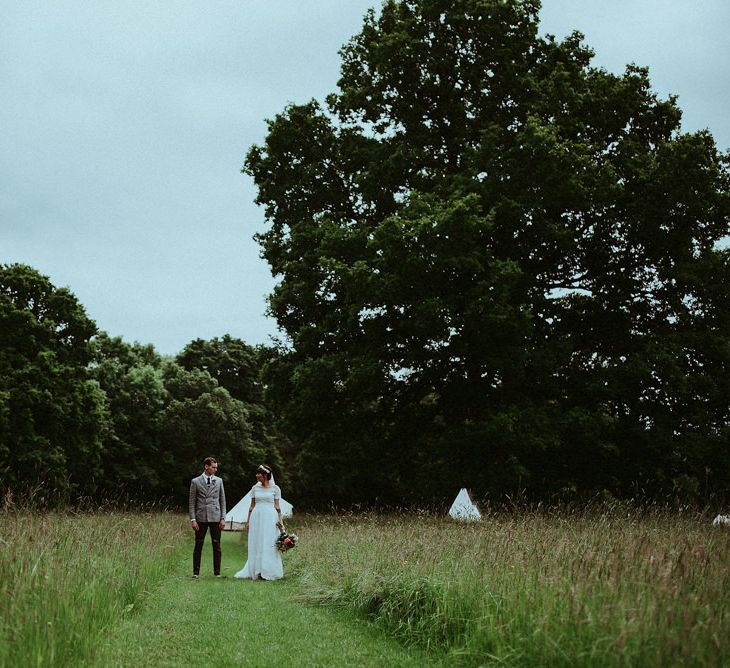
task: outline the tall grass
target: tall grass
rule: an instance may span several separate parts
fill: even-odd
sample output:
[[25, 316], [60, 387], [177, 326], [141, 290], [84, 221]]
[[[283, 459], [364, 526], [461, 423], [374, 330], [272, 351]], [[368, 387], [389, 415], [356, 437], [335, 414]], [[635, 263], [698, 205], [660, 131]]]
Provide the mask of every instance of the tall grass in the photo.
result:
[[285, 557], [300, 579], [300, 596], [308, 601], [353, 607], [407, 642], [446, 651], [446, 664], [471, 666], [494, 665], [527, 666], [730, 666], [730, 531], [711, 527], [705, 518], [658, 511], [636, 516], [631, 512], [562, 512], [496, 513], [475, 524], [458, 524], [442, 518], [421, 515], [379, 516], [330, 515], [296, 519], [301, 546]]
[[188, 536], [189, 528], [178, 516], [162, 513], [103, 512], [83, 513], [66, 512], [60, 513], [6, 509], [0, 513], [0, 666], [59, 666], [74, 665], [92, 652], [104, 630], [125, 614], [130, 612], [148, 590], [175, 565], [180, 546]]

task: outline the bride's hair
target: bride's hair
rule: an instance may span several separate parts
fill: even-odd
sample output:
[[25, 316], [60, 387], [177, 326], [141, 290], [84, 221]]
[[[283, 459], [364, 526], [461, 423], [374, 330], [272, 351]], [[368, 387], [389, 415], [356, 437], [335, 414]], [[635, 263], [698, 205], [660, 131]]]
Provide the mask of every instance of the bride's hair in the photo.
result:
[[271, 467], [265, 464], [261, 464], [257, 469], [257, 473], [260, 473], [266, 476], [267, 480], [271, 480], [272, 475], [272, 471]]

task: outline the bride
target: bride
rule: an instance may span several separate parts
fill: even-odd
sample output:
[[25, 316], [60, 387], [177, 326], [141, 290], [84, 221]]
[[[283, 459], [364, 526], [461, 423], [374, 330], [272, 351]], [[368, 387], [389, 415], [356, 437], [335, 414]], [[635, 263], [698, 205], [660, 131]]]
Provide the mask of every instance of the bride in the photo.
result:
[[283, 568], [281, 556], [275, 545], [279, 532], [277, 524], [281, 524], [280, 489], [275, 483], [271, 467], [261, 464], [256, 471], [257, 482], [251, 489], [251, 501], [244, 529], [248, 531], [248, 560], [242, 569], [233, 576], [237, 578], [275, 580], [283, 577]]

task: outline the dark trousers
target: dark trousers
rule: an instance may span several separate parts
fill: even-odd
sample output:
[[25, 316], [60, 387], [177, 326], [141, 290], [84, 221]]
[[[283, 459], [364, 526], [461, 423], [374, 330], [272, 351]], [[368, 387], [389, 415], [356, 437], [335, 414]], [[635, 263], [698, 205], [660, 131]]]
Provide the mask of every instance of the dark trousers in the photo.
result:
[[199, 575], [200, 569], [201, 557], [206, 534], [208, 529], [210, 529], [213, 550], [214, 574], [219, 576], [221, 568], [221, 531], [219, 522], [198, 522], [199, 529], [195, 534], [195, 545], [193, 555], [193, 574]]

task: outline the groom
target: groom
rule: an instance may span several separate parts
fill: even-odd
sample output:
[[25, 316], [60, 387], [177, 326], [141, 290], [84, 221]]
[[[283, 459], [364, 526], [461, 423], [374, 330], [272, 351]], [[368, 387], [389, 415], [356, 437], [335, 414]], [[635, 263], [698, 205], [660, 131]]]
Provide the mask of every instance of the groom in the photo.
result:
[[225, 524], [226, 505], [224, 488], [222, 479], [216, 476], [218, 464], [215, 458], [209, 457], [204, 460], [204, 473], [191, 480], [189, 499], [189, 509], [191, 525], [195, 533], [195, 545], [193, 555], [193, 579], [199, 579], [201, 556], [206, 534], [210, 528], [213, 550], [214, 566], [214, 575], [220, 578], [221, 562], [221, 532]]

